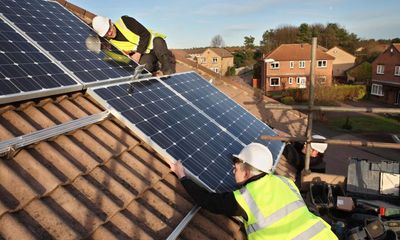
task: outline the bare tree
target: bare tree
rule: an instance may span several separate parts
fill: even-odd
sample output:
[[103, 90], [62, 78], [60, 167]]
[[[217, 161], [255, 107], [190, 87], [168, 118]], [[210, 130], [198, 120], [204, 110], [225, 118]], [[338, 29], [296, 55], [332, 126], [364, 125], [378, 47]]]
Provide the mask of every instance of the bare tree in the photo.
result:
[[217, 34], [219, 35], [214, 36], [211, 41], [210, 46], [212, 47], [216, 47], [220, 48], [225, 46], [225, 43], [221, 35]]

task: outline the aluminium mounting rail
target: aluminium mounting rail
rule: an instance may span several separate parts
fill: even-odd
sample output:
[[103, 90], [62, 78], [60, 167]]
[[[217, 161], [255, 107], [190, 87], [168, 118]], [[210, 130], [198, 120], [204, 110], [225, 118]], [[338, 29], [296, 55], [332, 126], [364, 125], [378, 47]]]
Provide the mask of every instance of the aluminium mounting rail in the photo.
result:
[[110, 111], [105, 111], [103, 112], [84, 117], [61, 124], [57, 125], [47, 128], [31, 133], [0, 142], [0, 157], [5, 155], [12, 150], [13, 150], [39, 142], [74, 130], [102, 121], [110, 115]]
[[189, 223], [193, 218], [198, 211], [199, 211], [201, 207], [197, 205], [195, 205], [190, 211], [183, 219], [174, 230], [166, 239], [167, 240], [174, 240], [178, 238], [181, 233], [184, 229]]

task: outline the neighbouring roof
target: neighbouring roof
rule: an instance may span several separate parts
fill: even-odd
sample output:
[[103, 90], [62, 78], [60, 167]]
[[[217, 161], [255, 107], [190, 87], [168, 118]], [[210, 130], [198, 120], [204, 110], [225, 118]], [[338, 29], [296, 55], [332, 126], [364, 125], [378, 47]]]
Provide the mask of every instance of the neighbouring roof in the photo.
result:
[[207, 48], [207, 49], [203, 51], [203, 53], [209, 50], [213, 51], [214, 52], [219, 56], [223, 58], [233, 57], [233, 55], [227, 50], [223, 48]]
[[207, 48], [194, 48], [190, 49], [183, 49], [183, 51], [184, 51], [188, 54], [202, 54], [205, 50]]
[[397, 50], [400, 54], [400, 43], [394, 43], [393, 45]]
[[347, 55], [349, 57], [356, 58], [355, 56], [340, 48], [336, 46], [326, 51], [327, 54], [328, 52], [328, 54], [333, 56], [334, 57], [335, 57], [340, 54], [343, 55]]
[[[264, 58], [269, 58], [273, 59], [277, 61], [292, 61], [307, 60], [311, 60], [311, 45], [307, 43], [303, 43], [305, 44], [282, 44], [268, 55]], [[319, 60], [334, 60], [334, 57], [330, 55], [318, 48], [317, 49], [316, 58]]]

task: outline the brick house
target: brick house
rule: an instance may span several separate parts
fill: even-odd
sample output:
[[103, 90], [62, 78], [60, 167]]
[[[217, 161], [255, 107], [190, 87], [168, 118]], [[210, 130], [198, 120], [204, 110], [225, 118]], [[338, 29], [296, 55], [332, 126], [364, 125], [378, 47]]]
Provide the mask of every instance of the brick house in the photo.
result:
[[223, 48], [208, 48], [202, 52], [201, 56], [197, 58], [197, 62], [203, 66], [204, 66], [213, 71], [220, 74], [225, 75], [229, 67], [235, 66], [234, 65], [234, 58], [232, 54], [230, 52]]
[[400, 43], [396, 44], [392, 44], [372, 62], [372, 73], [371, 90], [370, 94], [372, 99], [390, 104], [400, 105]]
[[335, 58], [333, 62], [333, 71], [332, 76], [333, 74], [333, 80], [337, 82], [346, 82], [346, 75], [345, 71], [354, 66], [356, 58], [355, 56], [345, 51], [338, 47], [333, 47], [327, 51], [327, 53]]
[[[311, 56], [311, 45], [306, 43], [304, 44], [282, 44], [272, 52], [264, 58], [263, 68], [262, 69], [261, 79], [266, 91], [279, 91], [294, 88], [305, 88], [309, 83], [310, 78]], [[332, 70], [334, 57], [325, 52], [318, 46], [316, 56], [317, 62], [315, 79], [316, 84], [330, 86], [332, 83]]]

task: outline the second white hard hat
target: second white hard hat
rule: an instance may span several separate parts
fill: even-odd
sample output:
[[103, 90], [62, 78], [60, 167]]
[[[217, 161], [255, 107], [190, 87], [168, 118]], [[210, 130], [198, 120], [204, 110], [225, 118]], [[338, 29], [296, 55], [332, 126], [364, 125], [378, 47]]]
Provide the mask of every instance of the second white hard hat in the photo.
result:
[[[321, 153], [324, 153], [328, 146], [328, 144], [326, 143], [319, 143], [311, 142], [311, 148]], [[320, 135], [313, 135], [312, 138], [317, 139], [326, 139], [326, 138]]]
[[92, 21], [92, 24], [93, 28], [98, 35], [102, 37], [104, 37], [108, 31], [110, 27], [110, 20], [108, 17], [100, 16], [95, 16]]
[[269, 149], [265, 146], [259, 143], [250, 143], [250, 144], [244, 147], [238, 155], [232, 155], [235, 157], [257, 169], [263, 172], [267, 173], [271, 173], [272, 171], [273, 163], [273, 159], [272, 154]]
[[99, 54], [101, 51], [101, 42], [98, 36], [90, 36], [86, 38], [85, 43], [86, 47], [91, 51], [97, 54]]

